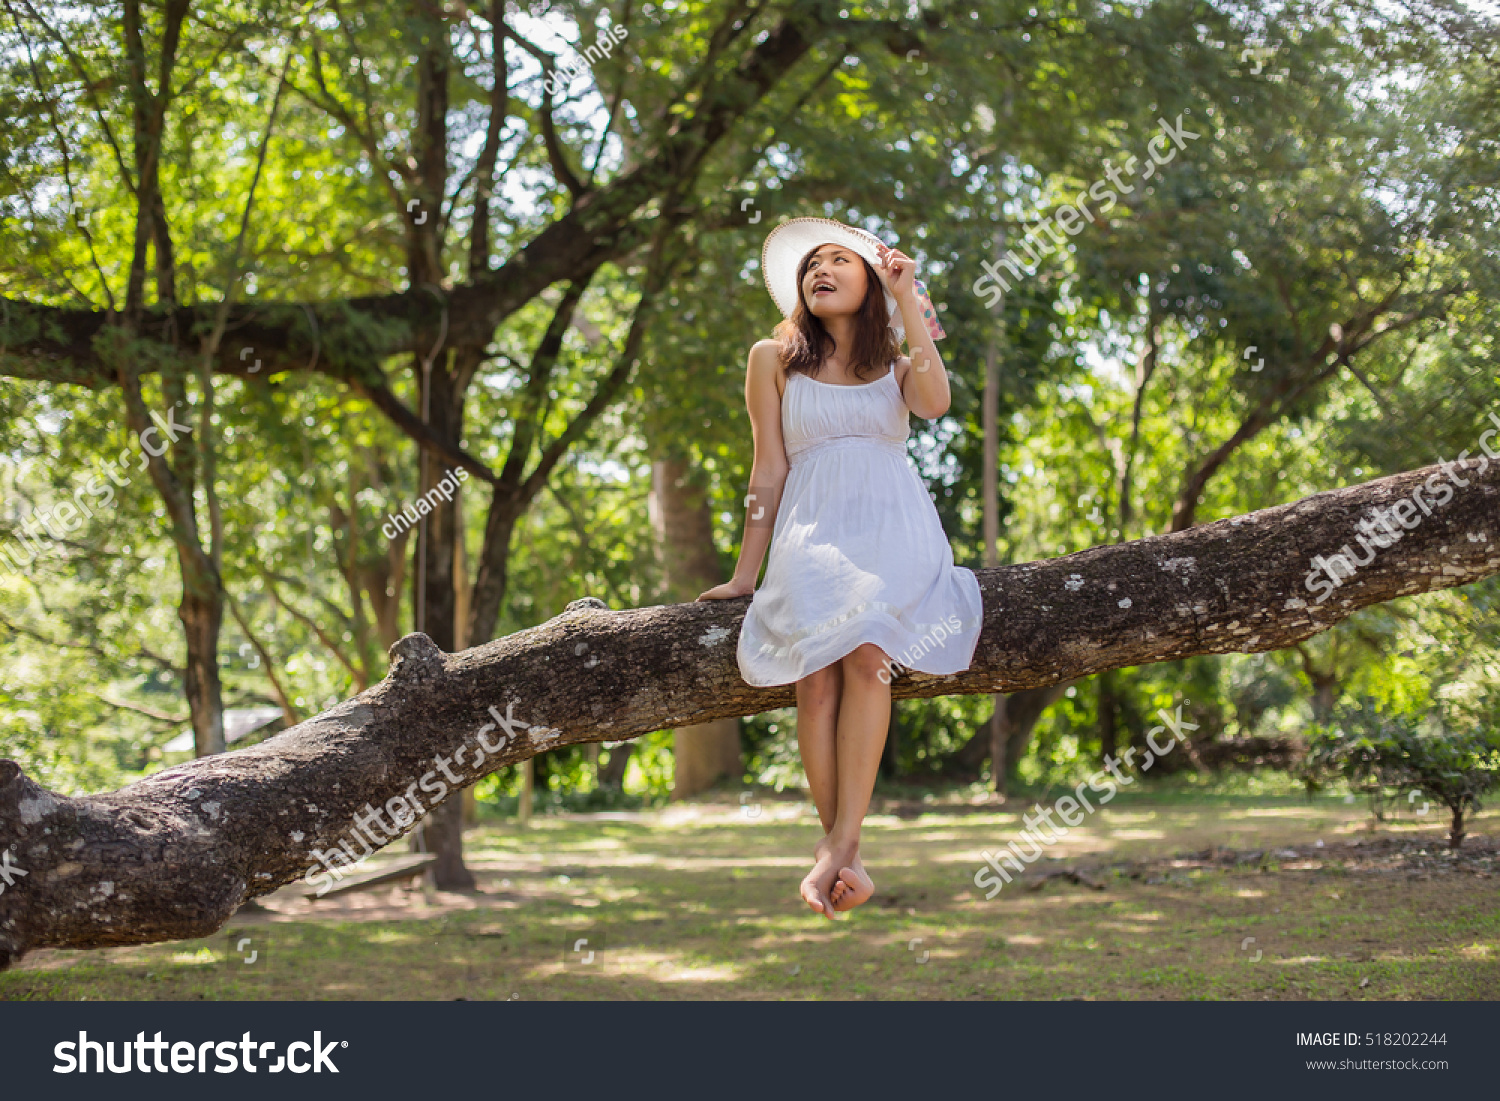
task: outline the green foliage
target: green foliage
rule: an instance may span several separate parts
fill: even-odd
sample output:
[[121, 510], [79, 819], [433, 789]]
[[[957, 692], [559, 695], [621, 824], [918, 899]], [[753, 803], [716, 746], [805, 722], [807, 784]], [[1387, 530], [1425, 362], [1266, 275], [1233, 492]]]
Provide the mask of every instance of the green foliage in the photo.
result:
[[[913, 423], [914, 455], [962, 566], [984, 565], [981, 399], [989, 349], [999, 353], [999, 561], [1020, 562], [1166, 531], [1191, 470], [1253, 423], [1192, 503], [1204, 522], [1474, 451], [1496, 397], [1500, 238], [1493, 215], [1500, 121], [1482, 21], [1401, 19], [1367, 5], [1253, 5], [1176, 0], [1120, 5], [988, 1], [913, 28], [924, 50], [913, 60], [858, 29], [908, 12], [892, 4], [851, 5], [848, 30], [822, 39], [710, 150], [686, 193], [651, 197], [640, 216], [657, 217], [668, 199], [694, 212], [673, 244], [681, 259], [624, 392], [570, 448], [514, 531], [499, 635], [536, 625], [587, 593], [623, 609], [662, 601], [663, 581], [649, 504], [653, 460], [683, 459], [707, 484], [725, 573], [739, 550], [752, 445], [743, 399], [745, 355], [779, 319], [760, 282], [759, 244], [775, 219], [812, 213], [865, 225], [915, 256], [942, 312], [954, 404], [942, 420]], [[282, 60], [290, 74], [245, 244], [240, 298], [307, 355], [308, 369], [216, 382], [209, 434], [223, 515], [223, 579], [246, 624], [225, 616], [219, 660], [228, 706], [274, 702], [273, 672], [302, 717], [384, 675], [386, 646], [411, 625], [414, 540], [394, 545], [378, 529], [417, 489], [417, 449], [348, 384], [382, 377], [410, 408], [419, 404], [411, 356], [381, 356], [404, 324], [338, 301], [408, 288], [416, 44], [439, 29], [401, 5], [320, 12], [277, 3], [213, 5], [185, 25], [160, 167], [180, 305], [219, 302]], [[0, 751], [63, 790], [101, 790], [163, 766], [160, 747], [182, 727], [180, 580], [164, 508], [139, 471], [111, 502], [26, 571], [0, 573]], [[133, 192], [116, 156], [131, 110], [116, 11], [88, 1], [42, 20], [23, 5], [0, 17], [0, 111], [0, 374], [17, 371], [6, 348], [59, 324], [37, 306], [118, 306], [137, 237]], [[1199, 658], [1116, 672], [1113, 688], [1119, 744], [1139, 743], [1157, 710], [1186, 700], [1203, 737], [1297, 737], [1322, 706], [1364, 696], [1403, 713], [1438, 694], [1477, 723], [1500, 683], [1500, 582], [1376, 607], [1286, 653]], [[624, 9], [567, 1], [515, 14], [513, 33], [583, 51], [608, 21], [628, 21], [627, 42], [575, 79], [553, 106], [564, 159], [602, 185], [639, 165], [664, 127], [685, 125], [739, 55], [793, 9], [780, 1], [759, 6], [710, 65], [725, 5], [690, 1]], [[117, 391], [78, 388], [59, 378], [0, 378], [0, 543], [131, 448]], [[513, 41], [486, 267], [513, 258], [573, 202], [541, 137], [538, 65]], [[1201, 138], [1047, 259], [992, 309], [972, 290], [1001, 230], [1011, 242], [1099, 180], [1180, 112]], [[483, 11], [446, 21], [453, 46], [440, 270], [449, 289], [464, 283], [476, 203], [470, 174], [485, 132], [494, 68]], [[594, 274], [546, 386], [536, 448], [564, 431], [612, 365], [640, 301], [642, 267], [633, 255]], [[559, 294], [553, 286], [497, 327], [468, 397], [463, 446], [496, 470], [513, 457], [534, 354]], [[1099, 683], [1085, 682], [1041, 718], [1017, 783], [1062, 782], [1093, 770], [1100, 752]], [[990, 700], [977, 696], [899, 704], [897, 772], [925, 783], [988, 719]], [[745, 721], [746, 777], [778, 788], [801, 782], [791, 710]], [[208, 400], [192, 371], [197, 332], [181, 344], [112, 344], [111, 363], [159, 365], [182, 378], [183, 415], [197, 424]], [[629, 798], [660, 798], [670, 785], [670, 733], [640, 738], [625, 785]], [[1389, 304], [1346, 369], [1319, 376], [1325, 334], [1377, 301]], [[593, 766], [575, 749], [548, 755], [549, 800], [593, 799]], [[464, 557], [471, 576], [486, 530], [487, 492], [471, 481], [464, 497]], [[482, 787], [497, 804], [516, 793], [509, 771]], [[145, 398], [158, 413], [177, 399], [153, 377]], [[1272, 50], [1264, 72], [1245, 63], [1246, 46]]]
[[1304, 777], [1314, 785], [1338, 776], [1353, 789], [1378, 797], [1403, 797], [1409, 792], [1417, 792], [1448, 808], [1453, 818], [1449, 845], [1455, 849], [1462, 843], [1464, 815], [1480, 809], [1480, 796], [1500, 783], [1500, 728], [1492, 718], [1486, 726], [1455, 729], [1439, 707], [1422, 714], [1403, 714], [1381, 709], [1372, 701], [1364, 699], [1341, 709], [1332, 724], [1315, 726], [1309, 736], [1309, 752], [1302, 765]]

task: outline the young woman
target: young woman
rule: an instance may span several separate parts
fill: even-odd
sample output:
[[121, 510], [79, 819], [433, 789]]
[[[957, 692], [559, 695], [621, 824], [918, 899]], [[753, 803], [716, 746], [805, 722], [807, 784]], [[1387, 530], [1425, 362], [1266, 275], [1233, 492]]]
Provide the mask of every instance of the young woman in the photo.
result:
[[[749, 353], [746, 392], [755, 448], [745, 534], [735, 578], [700, 595], [702, 601], [753, 595], [738, 640], [738, 663], [745, 682], [759, 687], [796, 683], [798, 745], [824, 833], [799, 892], [811, 909], [830, 918], [867, 902], [875, 888], [860, 859], [860, 836], [888, 731], [893, 664], [933, 674], [961, 673], [971, 664], [982, 620], [982, 601], [974, 572], [956, 567], [932, 500], [906, 453], [910, 413], [934, 420], [951, 404], [948, 378], [933, 338], [941, 335], [925, 293], [919, 292], [912, 259], [865, 232], [827, 219], [801, 218], [777, 226], [766, 240], [761, 265], [768, 289], [784, 317], [773, 340], [758, 341]], [[763, 587], [754, 586], [769, 544], [770, 557]], [[901, 338], [907, 338], [911, 358], [900, 356]]]

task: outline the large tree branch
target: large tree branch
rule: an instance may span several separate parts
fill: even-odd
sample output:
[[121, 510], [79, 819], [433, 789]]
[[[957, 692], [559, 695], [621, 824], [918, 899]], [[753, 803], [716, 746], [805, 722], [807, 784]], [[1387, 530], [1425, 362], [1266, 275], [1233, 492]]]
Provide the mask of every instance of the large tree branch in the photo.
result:
[[670, 245], [670, 226], [665, 226], [649, 260], [647, 273], [623, 347], [611, 371], [601, 382], [582, 410], [569, 423], [561, 434], [543, 445], [537, 464], [520, 489], [521, 501], [528, 502], [538, 494], [554, 468], [574, 442], [584, 435], [603, 411], [614, 401], [636, 365], [647, 329], [658, 308], [658, 300], [675, 266], [668, 252]]
[[[37, 947], [103, 947], [206, 935], [224, 924], [245, 900], [312, 875], [343, 841], [356, 855], [402, 836], [434, 805], [490, 772], [562, 745], [627, 739], [649, 732], [793, 705], [795, 687], [751, 688], [739, 676], [735, 649], [747, 599], [610, 611], [590, 597], [544, 624], [460, 653], [445, 656], [423, 635], [408, 635], [394, 645], [387, 679], [337, 707], [259, 745], [173, 767], [116, 792], [72, 799], [41, 789], [12, 761], [0, 761], [0, 849], [23, 873], [0, 896], [0, 966]], [[1264, 651], [1292, 646], [1372, 604], [1500, 575], [1500, 463], [1471, 460], [1406, 473], [1183, 531], [979, 573], [985, 621], [970, 669], [952, 676], [900, 675], [892, 686], [896, 698], [1017, 691], [1117, 668], [1204, 654]], [[1317, 604], [1306, 586], [1312, 555], [1334, 555], [1364, 517], [1452, 476], [1455, 494]], [[356, 822], [374, 841], [357, 841]]]
[[481, 461], [437, 433], [403, 403], [383, 382], [379, 384], [356, 378], [353, 383], [358, 392], [384, 413], [399, 428], [421, 446], [439, 458], [467, 470], [482, 480], [492, 485], [497, 482], [497, 475]]
[[547, 79], [543, 81], [543, 93], [539, 116], [544, 148], [555, 177], [567, 190], [576, 201], [588, 192], [588, 188], [573, 171], [568, 162], [566, 152], [556, 130], [552, 77], [555, 71], [556, 58], [530, 42], [508, 25], [502, 24], [504, 33], [534, 57], [539, 63]]
[[[495, 179], [495, 168], [501, 143], [500, 139], [509, 107], [508, 69], [505, 56], [506, 35], [503, 26], [504, 0], [490, 0], [492, 78], [489, 113], [484, 143], [472, 173], [476, 186], [469, 245], [468, 278], [472, 280], [481, 277], [489, 268], [491, 203]], [[462, 191], [461, 186], [444, 218], [449, 219]]]
[[109, 705], [118, 709], [133, 711], [163, 723], [174, 725], [179, 725], [190, 721], [190, 715], [172, 715], [140, 705], [114, 699], [100, 693], [90, 693], [96, 698]]
[[[540, 490], [567, 449], [584, 434], [616, 396], [634, 368], [656, 302], [676, 265], [669, 251], [677, 215], [668, 215], [658, 228], [642, 288], [623, 347], [610, 373], [601, 381], [583, 409], [556, 438], [544, 444], [536, 467], [523, 479], [525, 463], [531, 453], [533, 436], [544, 426], [545, 416], [534, 418], [532, 412], [546, 384], [543, 372], [549, 372], [567, 327], [573, 321], [575, 304], [564, 297], [533, 361], [531, 378], [509, 457], [491, 501], [473, 594], [468, 639], [472, 642], [487, 640], [493, 635], [506, 590], [511, 536], [516, 522]], [[582, 293], [582, 287], [574, 286], [568, 291]]]
[[1304, 396], [1343, 367], [1353, 368], [1353, 360], [1386, 334], [1400, 331], [1425, 319], [1444, 315], [1444, 296], [1456, 292], [1454, 287], [1445, 288], [1439, 297], [1379, 328], [1375, 328], [1376, 322], [1390, 310], [1399, 293], [1399, 286], [1367, 312], [1351, 319], [1347, 327], [1338, 336], [1328, 335], [1309, 359], [1302, 364], [1302, 372], [1291, 374], [1277, 381], [1246, 416], [1234, 433], [1190, 471], [1173, 505], [1170, 531], [1184, 530], [1195, 524], [1198, 498], [1211, 478], [1237, 450], [1280, 417], [1291, 413]]
[[500, 484], [508, 488], [518, 485], [533, 451], [535, 440], [542, 432], [546, 414], [544, 406], [546, 396], [551, 388], [551, 377], [561, 352], [565, 335], [585, 291], [594, 274], [590, 272], [566, 286], [554, 309], [550, 321], [531, 359], [526, 387], [521, 396], [520, 407], [516, 416], [512, 443], [500, 474]]
[[[654, 198], [682, 193], [736, 121], [747, 115], [817, 43], [830, 34], [884, 39], [891, 48], [911, 37], [904, 24], [846, 21], [824, 0], [803, 0], [717, 80], [691, 113], [674, 121], [638, 166], [583, 197], [498, 268], [453, 289], [448, 298], [450, 344], [484, 347], [500, 324], [545, 289], [635, 250], [654, 234], [654, 220], [639, 215]], [[241, 338], [225, 343], [214, 370], [239, 377], [307, 368], [313, 341], [304, 318], [313, 316], [324, 339], [323, 373], [342, 378], [400, 352], [425, 351], [437, 329], [440, 309], [427, 289], [417, 286], [399, 293], [311, 303], [244, 304], [233, 312], [228, 328]], [[7, 348], [0, 375], [99, 387], [113, 382], [113, 371], [103, 364], [92, 343], [108, 319], [104, 311], [64, 309], [2, 299], [0, 346]], [[137, 336], [163, 340], [170, 333], [206, 332], [212, 320], [212, 305], [144, 312], [134, 319]]]

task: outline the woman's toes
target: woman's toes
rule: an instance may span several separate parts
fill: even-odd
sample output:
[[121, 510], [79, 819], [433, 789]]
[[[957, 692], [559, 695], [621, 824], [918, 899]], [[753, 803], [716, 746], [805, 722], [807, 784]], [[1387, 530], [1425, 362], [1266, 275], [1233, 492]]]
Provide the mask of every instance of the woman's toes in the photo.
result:
[[840, 870], [839, 877], [839, 882], [850, 894], [859, 895], [868, 893], [873, 894], [873, 883], [867, 875], [863, 875], [852, 868], [847, 867]]
[[842, 888], [832, 901], [840, 912], [845, 912], [864, 904], [874, 895], [874, 885], [868, 876], [847, 866], [839, 871], [836, 889]]

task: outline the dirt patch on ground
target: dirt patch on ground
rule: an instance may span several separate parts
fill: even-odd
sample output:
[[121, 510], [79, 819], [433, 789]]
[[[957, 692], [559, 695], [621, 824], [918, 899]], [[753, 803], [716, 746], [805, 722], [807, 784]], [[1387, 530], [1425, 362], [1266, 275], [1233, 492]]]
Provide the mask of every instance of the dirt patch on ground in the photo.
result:
[[1067, 880], [1096, 889], [1103, 889], [1111, 876], [1141, 881], [1149, 885], [1169, 883], [1189, 869], [1212, 870], [1299, 872], [1335, 871], [1353, 875], [1402, 876], [1415, 881], [1445, 876], [1471, 876], [1486, 880], [1500, 874], [1500, 840], [1482, 835], [1469, 836], [1458, 851], [1422, 838], [1386, 837], [1247, 850], [1218, 847], [1154, 858], [1107, 862], [1051, 862], [1017, 880], [1024, 887], [1034, 890], [1053, 880]]

